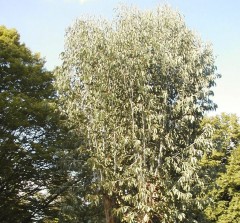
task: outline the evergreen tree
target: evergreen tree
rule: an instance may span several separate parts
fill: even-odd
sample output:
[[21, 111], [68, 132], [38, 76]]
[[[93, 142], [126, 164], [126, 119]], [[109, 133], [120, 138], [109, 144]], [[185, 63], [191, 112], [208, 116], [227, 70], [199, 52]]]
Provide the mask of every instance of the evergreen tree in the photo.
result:
[[211, 48], [206, 45], [187, 28], [181, 16], [176, 12], [167, 7], [159, 8], [152, 12], [143, 12], [136, 9], [127, 9], [123, 7], [118, 12], [116, 20], [112, 22], [103, 20], [87, 19], [78, 20], [67, 32], [65, 50], [62, 54], [63, 65], [56, 72], [57, 82], [62, 112], [67, 116], [69, 124], [75, 133], [84, 136], [85, 143], [79, 150], [88, 157], [86, 163], [91, 170], [92, 184], [84, 194], [84, 199], [92, 205], [96, 202], [102, 202], [107, 223], [120, 222], [194, 222], [197, 218], [189, 210], [194, 204], [198, 209], [202, 206], [197, 192], [201, 191], [202, 184], [198, 177], [199, 167], [198, 160], [202, 157], [203, 149], [210, 146], [206, 139], [211, 130], [207, 127], [201, 130], [200, 126], [204, 113], [216, 107], [210, 98], [212, 94], [211, 87], [215, 85], [216, 76], [215, 72], [214, 59]]

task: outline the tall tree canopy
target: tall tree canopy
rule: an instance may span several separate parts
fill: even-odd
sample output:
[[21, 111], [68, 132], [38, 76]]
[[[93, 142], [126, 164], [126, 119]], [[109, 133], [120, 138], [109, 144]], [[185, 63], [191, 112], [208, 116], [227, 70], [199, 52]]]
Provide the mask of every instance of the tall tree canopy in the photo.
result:
[[20, 36], [15, 29], [8, 29], [4, 26], [0, 26], [0, 166], [0, 222], [4, 223], [15, 222], [33, 222], [34, 219], [40, 221], [43, 217], [54, 216], [55, 209], [51, 209], [52, 205], [56, 208], [56, 202], [53, 204], [59, 192], [63, 176], [58, 170], [58, 161], [61, 154], [60, 149], [60, 145], [63, 138], [63, 131], [59, 127], [59, 114], [56, 113], [55, 98], [55, 93], [52, 84], [53, 79], [52, 74], [44, 69], [44, 62], [38, 54], [33, 54], [24, 44], [20, 43]]
[[62, 54], [62, 65], [56, 72], [58, 88], [62, 111], [68, 118], [68, 122], [75, 133], [85, 139], [84, 144], [77, 150], [88, 157], [87, 164], [92, 170], [92, 184], [82, 199], [86, 205], [100, 201], [104, 207], [106, 222], [159, 222], [163, 223], [180, 222], [193, 222], [198, 218], [188, 211], [189, 207], [195, 205], [200, 209], [201, 203], [196, 195], [200, 190], [202, 185], [198, 175], [199, 166], [197, 161], [201, 158], [203, 148], [210, 147], [207, 138], [211, 130], [208, 126], [203, 129], [199, 127], [205, 112], [214, 109], [215, 105], [210, 98], [216, 77], [214, 59], [211, 48], [200, 40], [192, 31], [188, 29], [180, 14], [167, 7], [160, 7], [153, 11], [143, 11], [123, 7], [118, 9], [116, 19], [111, 22], [101, 19], [80, 19], [67, 31], [65, 50]]

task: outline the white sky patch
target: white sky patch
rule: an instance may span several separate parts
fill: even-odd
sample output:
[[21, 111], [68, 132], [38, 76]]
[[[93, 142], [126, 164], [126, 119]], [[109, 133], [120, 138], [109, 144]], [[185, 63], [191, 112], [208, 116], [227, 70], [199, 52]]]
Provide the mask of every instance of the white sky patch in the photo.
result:
[[70, 3], [77, 2], [81, 4], [82, 4], [92, 1], [90, 0], [64, 0], [65, 2]]

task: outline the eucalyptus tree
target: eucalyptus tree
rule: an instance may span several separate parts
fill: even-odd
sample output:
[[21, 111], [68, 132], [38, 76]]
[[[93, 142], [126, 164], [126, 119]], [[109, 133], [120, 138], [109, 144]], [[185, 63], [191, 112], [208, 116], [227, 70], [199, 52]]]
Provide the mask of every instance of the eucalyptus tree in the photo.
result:
[[76, 134], [84, 136], [85, 144], [79, 147], [79, 151], [88, 156], [86, 163], [91, 169], [93, 177], [91, 186], [82, 199], [87, 203], [102, 203], [104, 207], [106, 222], [194, 222], [195, 216], [187, 211], [192, 206], [201, 207], [200, 197], [196, 194], [201, 191], [202, 183], [198, 176], [199, 167], [198, 162], [202, 155], [204, 148], [210, 148], [208, 137], [212, 130], [209, 126], [199, 128], [205, 112], [215, 109], [215, 105], [210, 98], [213, 94], [211, 89], [214, 85], [217, 77], [212, 50], [210, 46], [206, 44], [187, 27], [181, 15], [170, 8], [164, 6], [152, 11], [143, 11], [133, 8], [122, 7], [118, 9], [115, 19], [111, 21], [93, 18], [85, 18], [77, 20], [74, 25], [69, 28], [66, 34], [65, 50], [62, 54], [62, 64], [56, 73], [61, 109], [68, 119], [68, 123]]

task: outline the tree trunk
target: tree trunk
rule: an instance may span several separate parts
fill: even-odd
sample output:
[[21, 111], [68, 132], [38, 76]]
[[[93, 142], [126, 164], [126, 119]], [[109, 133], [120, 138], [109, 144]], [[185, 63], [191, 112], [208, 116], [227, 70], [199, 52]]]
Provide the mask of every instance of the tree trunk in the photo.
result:
[[103, 200], [104, 198], [104, 210], [106, 219], [106, 223], [116, 223], [114, 219], [113, 213], [112, 212], [114, 204], [113, 199], [111, 199], [108, 195], [104, 195]]

